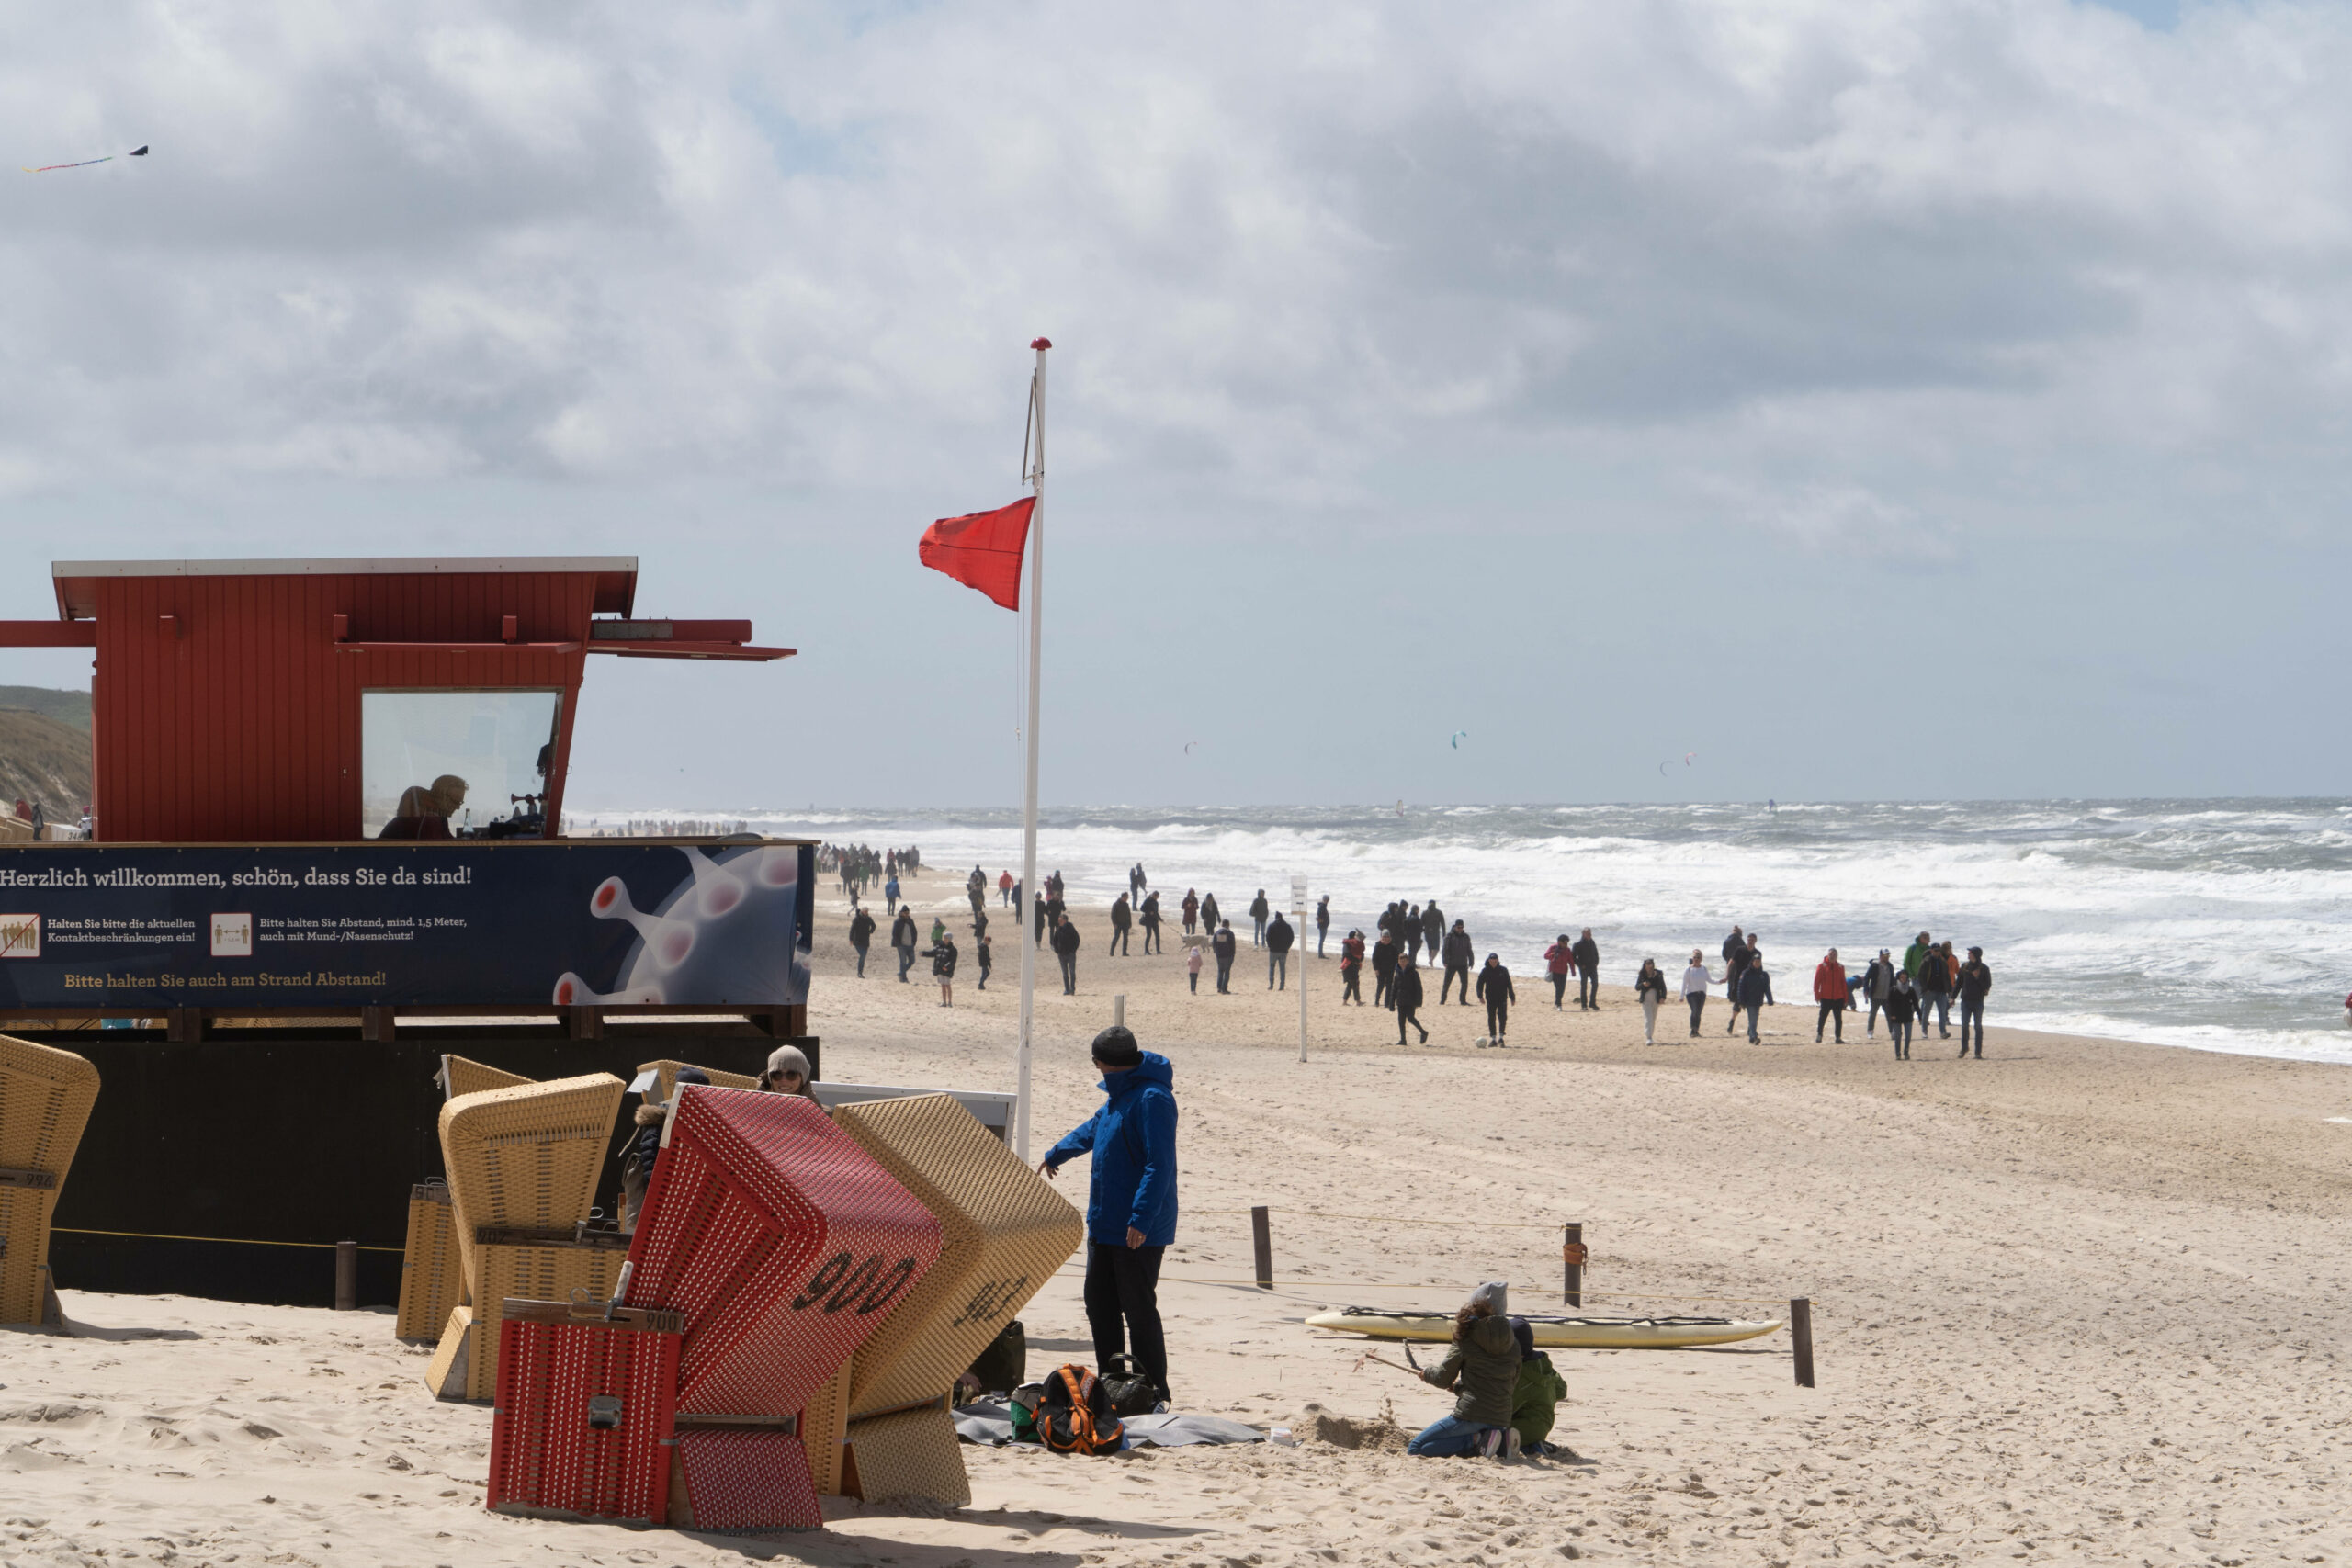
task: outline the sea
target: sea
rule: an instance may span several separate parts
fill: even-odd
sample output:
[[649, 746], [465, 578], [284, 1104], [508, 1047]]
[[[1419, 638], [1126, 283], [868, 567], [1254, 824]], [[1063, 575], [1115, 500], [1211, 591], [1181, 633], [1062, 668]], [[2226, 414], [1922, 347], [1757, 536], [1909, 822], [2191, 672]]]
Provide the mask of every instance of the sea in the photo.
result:
[[[1387, 901], [1431, 899], [1522, 976], [1541, 973], [1540, 953], [1557, 933], [1593, 929], [1606, 982], [1629, 985], [1641, 959], [1653, 956], [1677, 980], [1694, 946], [1721, 975], [1720, 945], [1736, 921], [1760, 942], [1781, 1001], [1809, 1008], [1812, 971], [1830, 946], [1858, 974], [1882, 946], [1899, 953], [1919, 931], [1984, 950], [1996, 976], [1987, 1020], [1998, 1024], [2271, 1057], [2352, 1062], [2352, 801], [2327, 798], [1693, 805], [1058, 807], [1040, 813], [1040, 872], [1061, 871], [1075, 897], [1109, 902], [1139, 862], [1171, 916], [1187, 888], [1212, 893], [1237, 925], [1258, 888], [1281, 905], [1295, 875], [1331, 901], [1334, 940], [1351, 926], [1367, 931]], [[920, 846], [925, 867], [952, 873], [1020, 871], [1018, 807], [726, 813], [760, 831], [884, 847]], [[642, 812], [656, 820], [720, 813]]]

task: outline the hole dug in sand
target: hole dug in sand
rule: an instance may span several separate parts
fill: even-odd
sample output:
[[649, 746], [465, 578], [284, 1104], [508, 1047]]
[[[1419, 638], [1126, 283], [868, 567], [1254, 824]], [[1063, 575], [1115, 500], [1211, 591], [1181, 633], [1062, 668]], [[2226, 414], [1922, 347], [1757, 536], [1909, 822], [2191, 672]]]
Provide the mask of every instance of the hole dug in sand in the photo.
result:
[[1371, 1417], [1350, 1416], [1331, 1412], [1317, 1404], [1309, 1403], [1290, 1423], [1295, 1437], [1302, 1441], [1319, 1442], [1343, 1449], [1389, 1452], [1403, 1452], [1410, 1438], [1388, 1412]]

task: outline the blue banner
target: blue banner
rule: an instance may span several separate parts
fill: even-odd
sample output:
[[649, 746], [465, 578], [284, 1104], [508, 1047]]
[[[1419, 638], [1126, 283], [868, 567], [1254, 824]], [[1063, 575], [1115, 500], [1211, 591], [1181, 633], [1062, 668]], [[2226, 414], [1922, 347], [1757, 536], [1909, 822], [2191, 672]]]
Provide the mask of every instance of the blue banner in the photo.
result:
[[814, 846], [806, 843], [510, 840], [376, 841], [345, 846], [172, 847], [43, 843], [0, 846], [0, 1009], [274, 1009], [378, 1005], [536, 1007], [614, 1005], [761, 1007], [806, 1004], [813, 916]]

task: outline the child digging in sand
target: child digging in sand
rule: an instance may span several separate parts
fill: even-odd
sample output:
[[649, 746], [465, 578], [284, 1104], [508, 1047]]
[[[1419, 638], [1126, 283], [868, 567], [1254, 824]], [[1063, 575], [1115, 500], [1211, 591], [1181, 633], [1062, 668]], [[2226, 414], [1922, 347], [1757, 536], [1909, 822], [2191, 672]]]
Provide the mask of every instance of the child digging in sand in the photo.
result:
[[1541, 1456], [1551, 1450], [1547, 1439], [1555, 1422], [1557, 1404], [1566, 1397], [1566, 1384], [1545, 1354], [1535, 1349], [1532, 1328], [1526, 1317], [1514, 1316], [1509, 1319], [1521, 1358], [1514, 1386], [1510, 1424], [1521, 1454]]
[[1441, 1364], [1420, 1372], [1424, 1382], [1457, 1393], [1454, 1412], [1429, 1425], [1409, 1442], [1408, 1453], [1423, 1457], [1519, 1457], [1521, 1439], [1510, 1425], [1521, 1349], [1505, 1315], [1506, 1288], [1502, 1281], [1487, 1281], [1479, 1287], [1457, 1313], [1451, 1346]]

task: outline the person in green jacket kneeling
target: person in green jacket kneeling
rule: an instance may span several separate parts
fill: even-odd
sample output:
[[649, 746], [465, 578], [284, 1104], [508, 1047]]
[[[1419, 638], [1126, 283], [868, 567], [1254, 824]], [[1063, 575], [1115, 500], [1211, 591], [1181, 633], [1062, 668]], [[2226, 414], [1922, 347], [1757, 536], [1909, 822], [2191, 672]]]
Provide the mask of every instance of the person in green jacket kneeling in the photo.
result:
[[1521, 1357], [1514, 1386], [1510, 1426], [1518, 1437], [1521, 1453], [1542, 1456], [1552, 1450], [1546, 1439], [1555, 1424], [1556, 1404], [1566, 1396], [1566, 1384], [1546, 1355], [1535, 1349], [1531, 1325], [1523, 1316], [1509, 1319]]
[[1510, 1426], [1521, 1352], [1506, 1314], [1506, 1287], [1498, 1280], [1483, 1283], [1458, 1312], [1451, 1346], [1442, 1363], [1420, 1372], [1424, 1382], [1457, 1393], [1454, 1412], [1430, 1424], [1410, 1441], [1408, 1453], [1423, 1457], [1517, 1457], [1518, 1438]]

